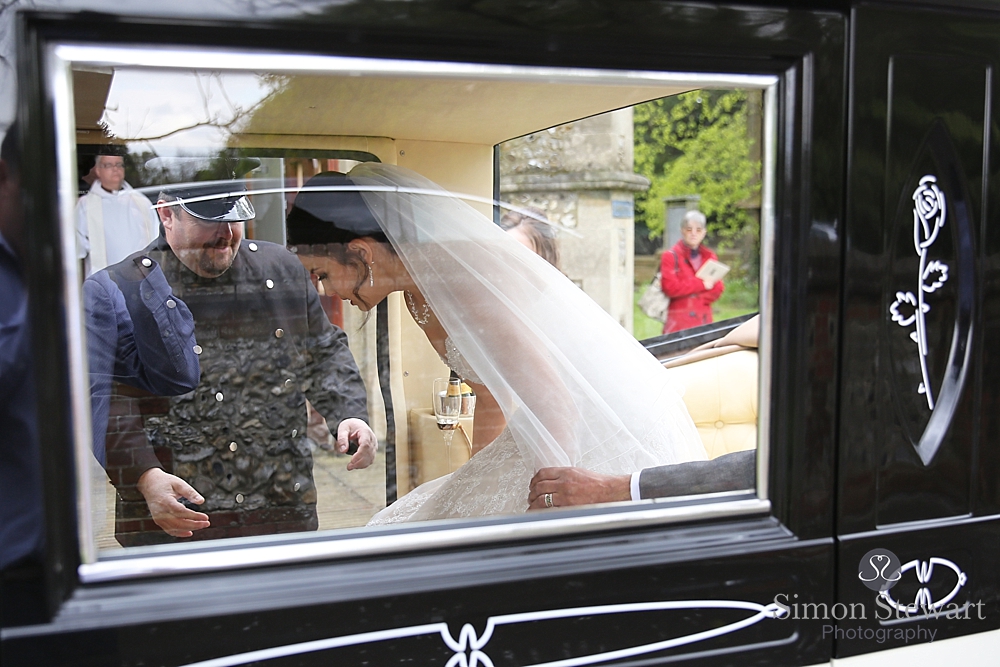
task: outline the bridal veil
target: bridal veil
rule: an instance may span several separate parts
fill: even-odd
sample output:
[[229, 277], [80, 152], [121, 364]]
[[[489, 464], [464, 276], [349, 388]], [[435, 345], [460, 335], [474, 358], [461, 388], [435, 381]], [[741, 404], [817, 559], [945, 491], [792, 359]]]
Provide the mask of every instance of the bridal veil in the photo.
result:
[[549, 466], [578, 466], [611, 474], [633, 472], [646, 467], [705, 459], [705, 451], [679, 392], [657, 360], [575, 284], [466, 203], [415, 172], [389, 165], [365, 162], [349, 173], [395, 250], [456, 348], [498, 401], [523, 458], [537, 468]]

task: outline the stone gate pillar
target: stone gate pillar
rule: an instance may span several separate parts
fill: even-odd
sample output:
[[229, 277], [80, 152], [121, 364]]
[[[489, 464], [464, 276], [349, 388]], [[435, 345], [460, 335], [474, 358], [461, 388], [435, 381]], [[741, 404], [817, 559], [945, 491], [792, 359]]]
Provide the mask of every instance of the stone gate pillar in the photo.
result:
[[632, 108], [627, 108], [555, 127], [500, 144], [500, 198], [515, 205], [539, 208], [559, 228], [558, 241], [562, 271], [630, 332], [633, 326], [634, 222], [634, 193], [648, 189], [650, 181], [634, 172]]

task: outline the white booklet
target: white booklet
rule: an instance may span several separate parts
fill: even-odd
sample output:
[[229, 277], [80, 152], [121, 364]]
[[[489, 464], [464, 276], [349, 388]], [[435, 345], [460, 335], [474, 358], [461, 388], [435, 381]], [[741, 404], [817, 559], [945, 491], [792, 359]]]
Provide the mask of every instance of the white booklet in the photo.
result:
[[723, 263], [713, 259], [709, 259], [699, 268], [695, 275], [698, 279], [705, 280], [711, 279], [717, 282], [723, 278], [730, 270], [729, 266]]

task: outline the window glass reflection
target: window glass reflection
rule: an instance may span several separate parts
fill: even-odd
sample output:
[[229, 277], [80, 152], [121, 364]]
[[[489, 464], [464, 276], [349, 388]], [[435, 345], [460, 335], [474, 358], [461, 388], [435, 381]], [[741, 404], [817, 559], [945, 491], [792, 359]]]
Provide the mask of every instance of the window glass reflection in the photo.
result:
[[[653, 277], [640, 271], [636, 211], [650, 230], [649, 198], [663, 198], [681, 185], [662, 186], [665, 162], [649, 177], [637, 172], [656, 137], [636, 142], [654, 117], [633, 104], [683, 106], [691, 95], [724, 101], [725, 91], [689, 92], [686, 87], [567, 86], [562, 96], [550, 84], [393, 78], [161, 72], [126, 68], [91, 76], [76, 72], [80, 199], [75, 223], [87, 308], [94, 427], [92, 517], [100, 548], [507, 514], [584, 504], [752, 488], [756, 439], [756, 333], [732, 324], [703, 335], [684, 326], [666, 332], [667, 369], [632, 338], [641, 335], [636, 299]], [[737, 204], [721, 200], [707, 177], [682, 182], [703, 187], [703, 214], [688, 214], [683, 258], [700, 288], [672, 298], [697, 302], [696, 327], [755, 311], [760, 178], [760, 92], [752, 91], [706, 126], [744, 137], [739, 177], [750, 185]], [[721, 401], [751, 406], [737, 418], [704, 411], [721, 397], [701, 394], [696, 382], [737, 357], [745, 379]], [[527, 113], [497, 116], [489, 101], [518, 92], [539, 103]], [[712, 305], [743, 275], [745, 303], [721, 312]], [[178, 99], [165, 106], [151, 105], [150, 88], [178, 88]], [[706, 141], [666, 146], [682, 156], [718, 148]], [[671, 242], [669, 203], [662, 208], [660, 251]], [[500, 142], [500, 202], [494, 200], [493, 147]], [[386, 102], [399, 90], [414, 95], [405, 110]], [[715, 278], [697, 274], [715, 264]]]
[[[734, 90], [694, 90], [564, 124], [501, 143], [501, 199], [535, 211], [535, 219], [549, 221], [555, 243], [565, 256], [563, 271], [640, 340], [758, 312], [763, 91]], [[651, 317], [638, 302], [659, 270], [659, 291], [667, 293], [659, 312]], [[596, 238], [616, 252], [594, 252]], [[687, 226], [696, 236], [683, 235]]]

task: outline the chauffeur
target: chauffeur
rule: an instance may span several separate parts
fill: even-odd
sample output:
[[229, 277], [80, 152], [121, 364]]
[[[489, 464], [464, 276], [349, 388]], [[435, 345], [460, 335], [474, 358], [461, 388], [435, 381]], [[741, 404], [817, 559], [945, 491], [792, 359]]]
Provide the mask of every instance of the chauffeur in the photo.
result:
[[347, 452], [351, 442], [359, 446], [347, 468], [363, 468], [373, 463], [377, 441], [367, 422], [366, 392], [343, 331], [330, 325], [303, 265], [281, 245], [243, 239], [243, 224], [256, 215], [243, 187], [229, 184], [175, 188], [161, 193], [157, 208], [162, 226], [160, 237], [144, 250], [107, 269], [114, 280], [127, 279], [144, 258], [160, 264], [175, 293], [193, 312], [202, 380], [194, 392], [172, 399], [137, 399], [140, 406], [112, 408], [112, 412], [144, 413], [145, 431], [112, 434], [108, 440], [109, 474], [114, 463], [130, 468], [117, 477], [136, 480], [135, 489], [120, 487], [115, 537], [125, 546], [173, 541], [177, 537], [215, 538], [317, 529], [316, 492], [312, 471], [312, 441], [307, 438], [307, 401], [336, 428], [338, 451]]

